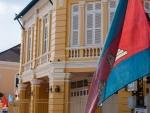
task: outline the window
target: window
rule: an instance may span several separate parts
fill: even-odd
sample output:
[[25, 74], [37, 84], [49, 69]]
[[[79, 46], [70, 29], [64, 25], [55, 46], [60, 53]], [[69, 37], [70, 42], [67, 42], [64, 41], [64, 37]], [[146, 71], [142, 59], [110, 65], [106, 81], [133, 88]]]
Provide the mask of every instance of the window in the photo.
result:
[[71, 46], [78, 46], [79, 44], [79, 6], [75, 4], [76, 5], [72, 5], [72, 11], [71, 24]]
[[148, 15], [150, 19], [150, 1], [149, 0], [145, 0], [144, 3], [144, 4], [145, 11]]
[[85, 25], [86, 29], [86, 45], [99, 44], [100, 44], [101, 40], [101, 6], [100, 2], [95, 2], [97, 3], [88, 3], [86, 6], [86, 27]]
[[28, 30], [28, 37], [27, 50], [28, 48], [27, 57], [27, 61], [30, 61], [32, 58], [32, 32], [33, 28], [31, 26]]
[[48, 50], [48, 15], [46, 15], [45, 17], [44, 15], [43, 22], [43, 53], [47, 52]]
[[79, 81], [71, 82], [71, 89], [79, 88], [83, 87], [87, 87], [88, 85], [88, 80], [81, 80]]
[[110, 0], [109, 3], [109, 25], [110, 25], [113, 19], [113, 15], [114, 16], [117, 5], [117, 0]]

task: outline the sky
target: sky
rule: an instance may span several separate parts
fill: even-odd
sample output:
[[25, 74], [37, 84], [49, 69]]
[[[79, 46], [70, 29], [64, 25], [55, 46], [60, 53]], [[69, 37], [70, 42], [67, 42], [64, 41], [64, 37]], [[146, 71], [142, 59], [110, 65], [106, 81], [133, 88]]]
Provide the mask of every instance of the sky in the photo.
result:
[[21, 28], [18, 22], [16, 21], [14, 21], [15, 13], [19, 14], [18, 13], [32, 0], [0, 0], [0, 52], [1, 52], [10, 48], [20, 43], [21, 39]]

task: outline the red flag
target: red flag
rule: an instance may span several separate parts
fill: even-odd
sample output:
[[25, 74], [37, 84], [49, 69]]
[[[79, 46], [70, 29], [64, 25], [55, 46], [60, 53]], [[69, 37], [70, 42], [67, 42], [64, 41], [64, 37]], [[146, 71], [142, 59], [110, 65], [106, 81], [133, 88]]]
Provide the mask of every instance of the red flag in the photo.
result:
[[2, 103], [2, 108], [4, 108], [8, 107], [8, 101], [6, 97], [7, 96], [3, 96], [1, 101]]
[[104, 47], [100, 59], [99, 65], [96, 72], [97, 72], [93, 79], [90, 90], [85, 113], [95, 113], [96, 107], [98, 103], [98, 101], [102, 102], [112, 95], [116, 92], [123, 88], [130, 83], [138, 79], [148, 75], [150, 74], [150, 27], [144, 11], [143, 5], [141, 0], [119, 0], [119, 2], [112, 24], [108, 33]]

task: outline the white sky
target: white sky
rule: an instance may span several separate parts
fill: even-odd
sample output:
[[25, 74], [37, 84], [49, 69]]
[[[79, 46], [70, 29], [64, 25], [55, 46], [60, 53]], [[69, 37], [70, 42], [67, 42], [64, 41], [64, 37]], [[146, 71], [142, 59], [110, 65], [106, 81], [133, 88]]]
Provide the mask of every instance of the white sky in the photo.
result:
[[21, 37], [21, 28], [18, 22], [16, 21], [14, 21], [15, 13], [19, 13], [31, 0], [0, 0], [0, 52], [1, 52], [10, 48], [20, 43]]

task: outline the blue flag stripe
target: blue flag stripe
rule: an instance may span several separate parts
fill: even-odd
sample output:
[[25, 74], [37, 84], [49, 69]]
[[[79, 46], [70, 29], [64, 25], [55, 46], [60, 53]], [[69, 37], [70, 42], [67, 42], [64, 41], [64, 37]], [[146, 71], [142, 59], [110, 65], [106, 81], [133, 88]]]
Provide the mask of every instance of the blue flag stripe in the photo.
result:
[[[147, 50], [142, 51], [127, 59], [121, 62], [115, 67], [112, 70], [109, 77], [107, 82], [106, 85], [105, 89], [103, 93], [105, 95], [101, 96], [101, 100], [104, 101], [113, 94], [121, 89], [128, 84], [138, 79], [148, 75], [149, 73], [150, 75], [150, 49], [145, 49]], [[110, 86], [112, 87], [107, 87]]]

